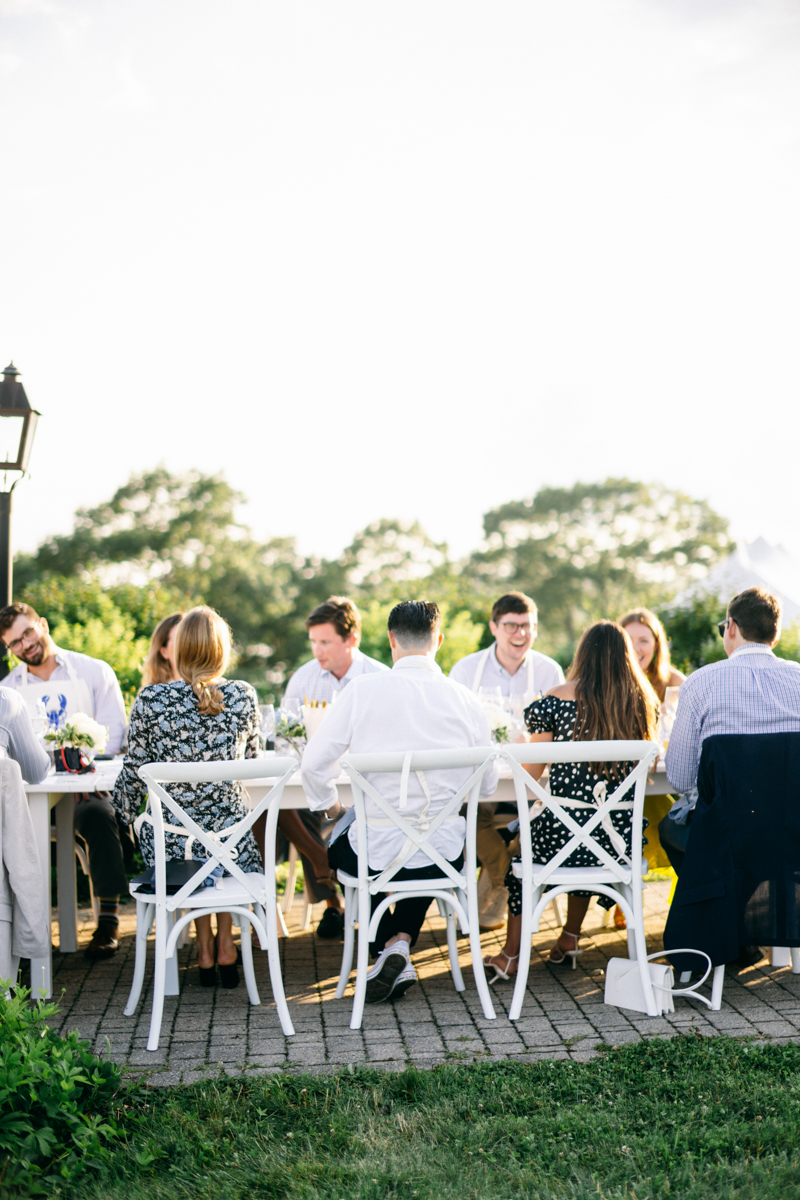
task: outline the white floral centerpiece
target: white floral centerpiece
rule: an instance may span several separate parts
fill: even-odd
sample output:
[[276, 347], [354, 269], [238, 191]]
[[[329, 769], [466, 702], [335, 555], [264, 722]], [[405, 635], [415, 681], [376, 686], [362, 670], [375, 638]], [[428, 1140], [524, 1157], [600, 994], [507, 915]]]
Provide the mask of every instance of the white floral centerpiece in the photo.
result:
[[287, 744], [300, 756], [306, 744], [306, 730], [304, 722], [298, 717], [290, 713], [282, 712], [275, 728], [276, 749], [279, 738]]
[[489, 698], [479, 697], [488, 721], [493, 741], [497, 743], [505, 743], [509, 741], [512, 722], [512, 717], [499, 703]]
[[63, 727], [57, 730], [52, 730], [44, 734], [44, 740], [57, 748], [69, 747], [100, 754], [104, 752], [108, 739], [108, 729], [84, 713], [78, 712], [68, 719]]

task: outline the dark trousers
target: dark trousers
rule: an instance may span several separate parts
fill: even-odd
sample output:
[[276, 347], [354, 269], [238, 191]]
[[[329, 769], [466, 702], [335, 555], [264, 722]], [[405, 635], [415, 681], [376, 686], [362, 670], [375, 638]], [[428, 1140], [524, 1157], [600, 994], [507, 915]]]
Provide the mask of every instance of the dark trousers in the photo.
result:
[[[430, 898], [422, 897], [399, 901], [395, 904], [393, 913], [388, 908], [380, 919], [375, 942], [370, 944], [370, 952], [374, 957], [384, 948], [387, 941], [396, 934], [403, 933], [411, 937], [411, 947], [415, 945], [431, 902]], [[329, 863], [335, 869], [340, 869], [354, 876], [358, 875], [358, 860], [356, 852], [351, 847], [347, 830], [328, 849]], [[428, 867], [412, 869], [403, 868], [394, 875], [397, 880], [424, 880], [441, 876], [441, 869], [432, 862]], [[464, 862], [463, 853], [449, 865], [459, 871]], [[372, 912], [385, 895], [378, 894], [372, 897]], [[369, 874], [377, 875], [381, 872], [369, 866]]]
[[665, 816], [658, 825], [658, 832], [661, 845], [665, 851], [672, 867], [676, 874], [679, 876], [690, 835], [691, 811], [687, 816], [686, 824], [680, 824], [670, 819], [669, 815]]
[[90, 875], [95, 896], [108, 898], [127, 893], [128, 886], [121, 833], [129, 844], [129, 855], [132, 861], [133, 842], [129, 831], [125, 825], [120, 829], [116, 813], [107, 793], [81, 793], [76, 795], [74, 823], [76, 831], [87, 844]]

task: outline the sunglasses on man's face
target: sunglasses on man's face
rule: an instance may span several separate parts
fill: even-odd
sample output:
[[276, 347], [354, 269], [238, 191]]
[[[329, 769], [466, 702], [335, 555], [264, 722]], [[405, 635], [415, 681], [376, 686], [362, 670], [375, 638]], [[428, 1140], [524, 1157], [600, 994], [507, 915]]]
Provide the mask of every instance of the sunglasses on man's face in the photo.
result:
[[728, 616], [725, 620], [718, 623], [717, 627], [721, 638], [724, 638], [726, 630], [731, 620]]

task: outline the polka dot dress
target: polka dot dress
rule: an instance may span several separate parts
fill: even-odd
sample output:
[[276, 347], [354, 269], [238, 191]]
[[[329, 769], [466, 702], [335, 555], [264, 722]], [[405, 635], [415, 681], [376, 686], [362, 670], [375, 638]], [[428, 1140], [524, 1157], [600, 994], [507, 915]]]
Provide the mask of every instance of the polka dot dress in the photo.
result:
[[[546, 696], [530, 705], [525, 711], [526, 726], [531, 733], [551, 732], [555, 741], [571, 741], [577, 714], [576, 701]], [[555, 797], [567, 797], [596, 805], [594, 790], [598, 783], [605, 782], [612, 792], [613, 784], [596, 774], [584, 763], [552, 764], [549, 775], [551, 794]], [[547, 863], [570, 839], [572, 834], [548, 809], [531, 824], [531, 837], [534, 863]], [[514, 915], [520, 915], [522, 910], [522, 885], [510, 868], [504, 882], [509, 892], [509, 910]], [[612, 825], [625, 839], [626, 853], [630, 854], [631, 836], [631, 809], [610, 813]], [[592, 867], [598, 865], [598, 859], [585, 847], [579, 847], [571, 853], [562, 865], [566, 867]], [[608, 836], [601, 828], [595, 828], [593, 837], [613, 858], [617, 856]], [[583, 825], [593, 816], [591, 809], [568, 809], [577, 823]], [[611, 908], [615, 902], [601, 894], [598, 901], [602, 907]], [[630, 773], [635, 763], [621, 764], [622, 774]], [[575, 895], [588, 896], [590, 892], [579, 892]]]

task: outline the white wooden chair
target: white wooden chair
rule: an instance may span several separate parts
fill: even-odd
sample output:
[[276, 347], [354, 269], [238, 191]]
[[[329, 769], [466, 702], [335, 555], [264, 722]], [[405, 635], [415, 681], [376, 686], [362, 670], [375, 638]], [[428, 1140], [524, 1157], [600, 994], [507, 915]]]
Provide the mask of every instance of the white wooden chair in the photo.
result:
[[[144, 820], [152, 824], [155, 856], [155, 894], [144, 893], [132, 883], [130, 889], [138, 907], [134, 977], [125, 1015], [132, 1015], [140, 999], [145, 969], [147, 939], [155, 918], [155, 962], [153, 1004], [147, 1050], [158, 1049], [165, 994], [178, 994], [176, 947], [181, 931], [195, 918], [225, 911], [237, 917], [242, 930], [242, 963], [250, 1003], [260, 1005], [253, 967], [250, 924], [256, 929], [262, 948], [267, 949], [272, 989], [284, 1035], [295, 1034], [284, 995], [277, 937], [277, 913], [274, 851], [278, 812], [284, 787], [296, 770], [296, 759], [277, 758], [187, 763], [153, 763], [142, 766], [137, 774], [147, 783], [150, 795]], [[205, 830], [196, 823], [172, 797], [162, 784], [224, 782], [255, 779], [275, 779], [272, 789], [242, 820], [216, 834]], [[167, 831], [187, 836], [186, 858], [191, 860], [191, 843], [197, 841], [210, 857], [200, 864], [194, 876], [174, 895], [167, 894], [165, 839]], [[267, 810], [264, 872], [245, 872], [236, 864], [237, 846], [263, 811]], [[211, 887], [203, 887], [203, 881], [220, 864], [227, 873]], [[174, 819], [174, 824], [165, 824], [162, 803]]]
[[[520, 1017], [530, 966], [532, 933], [538, 932], [540, 918], [547, 905], [563, 893], [586, 890], [608, 896], [619, 904], [626, 916], [629, 957], [639, 962], [642, 985], [649, 1015], [657, 1015], [661, 1010], [655, 998], [648, 966], [643, 914], [641, 877], [648, 867], [642, 856], [642, 825], [647, 773], [659, 754], [658, 744], [642, 741], [544, 742], [503, 747], [501, 753], [512, 769], [520, 824], [521, 862], [511, 865], [515, 875], [522, 880], [522, 928], [518, 971], [509, 1016], [512, 1021]], [[636, 762], [635, 768], [616, 786], [609, 784], [606, 799], [598, 803], [595, 812], [582, 827], [571, 815], [569, 809], [595, 807], [585, 802], [550, 795], [523, 768], [521, 763]], [[572, 835], [550, 861], [545, 864], [532, 862], [531, 823], [545, 808], [549, 809]], [[610, 813], [616, 810], [632, 810], [631, 855], [612, 856], [592, 836], [602, 828], [611, 828]], [[568, 868], [560, 865], [580, 846], [586, 847], [599, 861], [596, 867]], [[529, 792], [533, 794], [534, 804], [530, 807]]]
[[[456, 991], [465, 991], [459, 964], [455, 922], [457, 916], [463, 932], [469, 934], [474, 976], [486, 1019], [495, 1018], [482, 960], [478, 919], [476, 840], [476, 817], [481, 784], [486, 770], [497, 755], [495, 746], [466, 749], [348, 755], [341, 760], [342, 769], [350, 776], [356, 816], [358, 851], [358, 877], [338, 870], [338, 878], [345, 891], [344, 949], [336, 997], [343, 997], [352, 967], [356, 923], [358, 927], [356, 982], [350, 1029], [361, 1028], [366, 990], [370, 941], [374, 941], [381, 917], [389, 906], [402, 899], [429, 897], [437, 901], [441, 915], [446, 917], [450, 969]], [[470, 776], [435, 817], [429, 821], [406, 820], [400, 811], [386, 800], [365, 777], [365, 773], [398, 774], [407, 778], [410, 771], [418, 772], [472, 768]], [[408, 840], [397, 861], [376, 875], [368, 874], [368, 824], [365, 806], [365, 793], [386, 816], [382, 824], [395, 824]], [[445, 820], [457, 816], [467, 796], [465, 867], [456, 871], [429, 842], [431, 837]], [[420, 850], [441, 869], [441, 876], [419, 880], [395, 880], [395, 875]], [[381, 893], [387, 894], [371, 914], [372, 897]]]

